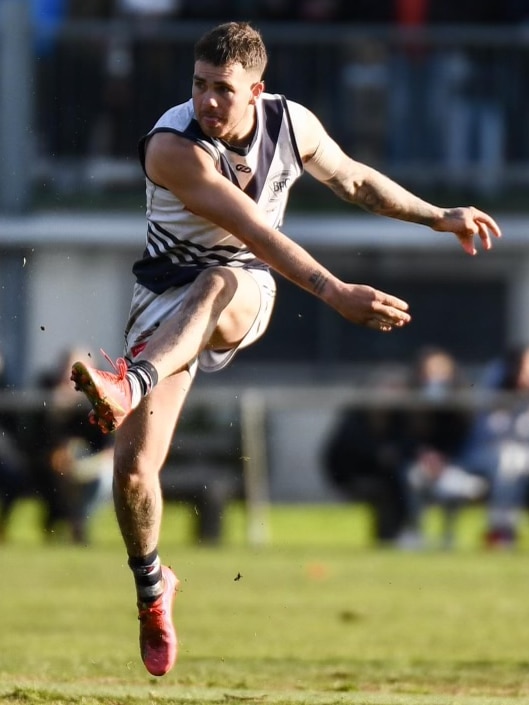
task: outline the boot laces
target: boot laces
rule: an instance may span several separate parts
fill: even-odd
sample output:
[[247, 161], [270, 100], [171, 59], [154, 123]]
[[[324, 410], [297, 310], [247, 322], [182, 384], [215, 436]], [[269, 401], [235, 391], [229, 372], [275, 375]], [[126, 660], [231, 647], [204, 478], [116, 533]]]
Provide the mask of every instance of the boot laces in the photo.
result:
[[127, 361], [122, 357], [117, 358], [115, 362], [112, 359], [101, 347], [100, 351], [102, 354], [112, 367], [120, 380], [125, 379], [128, 369]]
[[165, 613], [165, 609], [160, 605], [154, 605], [139, 610], [138, 618], [142, 623], [148, 620], [152, 617], [163, 617]]

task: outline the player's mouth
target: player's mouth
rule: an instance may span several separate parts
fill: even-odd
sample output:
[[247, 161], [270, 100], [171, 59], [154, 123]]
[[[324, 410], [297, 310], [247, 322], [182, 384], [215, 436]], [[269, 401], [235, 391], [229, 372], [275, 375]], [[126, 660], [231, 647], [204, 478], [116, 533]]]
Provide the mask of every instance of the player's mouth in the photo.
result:
[[220, 117], [216, 115], [211, 114], [201, 115], [201, 124], [207, 129], [211, 129], [215, 130], [222, 126], [222, 121]]

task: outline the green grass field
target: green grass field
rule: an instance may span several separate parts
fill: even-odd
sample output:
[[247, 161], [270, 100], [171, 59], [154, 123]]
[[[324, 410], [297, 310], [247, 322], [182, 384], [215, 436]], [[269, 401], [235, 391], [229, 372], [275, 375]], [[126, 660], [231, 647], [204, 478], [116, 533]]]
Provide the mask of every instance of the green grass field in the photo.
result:
[[[187, 509], [169, 504], [165, 513], [162, 556], [182, 579], [174, 613], [180, 638], [180, 656], [176, 668], [163, 679], [150, 678], [139, 660], [133, 584], [110, 509], [100, 512], [94, 524], [93, 545], [82, 549], [60, 541], [44, 545], [36, 529], [35, 505], [25, 503], [17, 510], [9, 541], [1, 547], [0, 702], [11, 705], [53, 704], [84, 705], [243, 703], [329, 705], [529, 705], [529, 550], [526, 536], [517, 552], [491, 553], [480, 549], [481, 514], [477, 510], [465, 513], [460, 524], [456, 549], [450, 552], [431, 549], [416, 554], [370, 546], [368, 521], [363, 509], [345, 506], [275, 507], [271, 511], [272, 543], [261, 548], [247, 546], [244, 539], [244, 516], [241, 507], [233, 506], [226, 517], [226, 536], [221, 548], [196, 547], [189, 541], [190, 517]], [[429, 516], [428, 533], [435, 537], [437, 517]]]

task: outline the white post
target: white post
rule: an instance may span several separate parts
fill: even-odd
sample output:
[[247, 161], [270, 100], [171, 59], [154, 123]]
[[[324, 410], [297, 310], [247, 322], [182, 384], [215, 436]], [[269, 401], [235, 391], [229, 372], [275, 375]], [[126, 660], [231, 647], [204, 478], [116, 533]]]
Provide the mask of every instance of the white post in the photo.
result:
[[266, 404], [262, 394], [257, 389], [247, 389], [241, 395], [241, 416], [242, 446], [247, 518], [247, 535], [249, 543], [253, 545], [264, 545], [270, 540], [268, 473], [266, 438]]

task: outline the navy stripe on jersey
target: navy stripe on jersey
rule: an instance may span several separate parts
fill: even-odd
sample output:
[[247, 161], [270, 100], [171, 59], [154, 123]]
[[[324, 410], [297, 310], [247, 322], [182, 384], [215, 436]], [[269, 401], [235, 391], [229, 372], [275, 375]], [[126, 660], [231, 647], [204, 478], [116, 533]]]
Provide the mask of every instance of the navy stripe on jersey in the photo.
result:
[[278, 137], [282, 122], [282, 117], [283, 107], [281, 103], [269, 101], [264, 101], [264, 110], [265, 112], [264, 121], [266, 128], [266, 136], [259, 146], [259, 152], [258, 169], [247, 185], [245, 191], [253, 200], [258, 201], [263, 189], [264, 188], [276, 147]]
[[207, 247], [193, 241], [177, 237], [170, 233], [157, 223], [149, 222], [148, 229], [146, 253], [150, 258], [164, 254], [170, 257], [173, 262], [178, 262], [189, 264], [205, 262], [207, 264], [215, 263], [226, 264], [236, 256], [248, 252], [247, 248], [242, 248], [228, 245], [224, 246], [220, 245]]
[[284, 109], [284, 113], [286, 117], [290, 135], [291, 139], [291, 146], [295, 154], [297, 159], [298, 165], [302, 172], [304, 171], [304, 166], [302, 158], [300, 154], [295, 136], [292, 120], [285, 96], [281, 95], [280, 99]]
[[141, 259], [135, 262], [133, 266], [133, 272], [138, 282], [155, 293], [161, 293], [171, 286], [180, 286], [192, 282], [201, 271], [211, 266], [242, 266], [246, 264], [257, 264], [256, 259], [248, 249], [229, 245], [206, 247], [190, 240], [177, 238], [174, 234], [170, 233], [159, 224], [150, 222], [148, 226], [147, 246]]
[[237, 178], [227, 158], [224, 154], [220, 153], [219, 155], [220, 159], [220, 163], [221, 171], [222, 175], [235, 185], [239, 187], [239, 183]]

